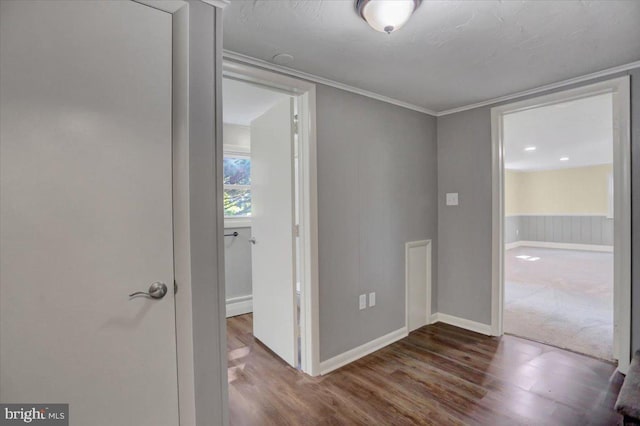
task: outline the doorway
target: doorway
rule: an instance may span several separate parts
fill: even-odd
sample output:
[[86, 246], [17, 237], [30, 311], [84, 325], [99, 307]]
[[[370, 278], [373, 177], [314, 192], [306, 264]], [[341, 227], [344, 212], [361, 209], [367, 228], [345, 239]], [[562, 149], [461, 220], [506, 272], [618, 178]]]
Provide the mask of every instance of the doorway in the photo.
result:
[[[223, 163], [225, 230], [224, 234], [227, 313], [229, 332], [229, 386], [251, 358], [251, 347], [254, 341], [271, 356], [283, 364], [311, 375], [317, 374], [317, 240], [315, 174], [315, 85], [236, 62], [225, 61], [223, 76]], [[240, 328], [246, 336], [237, 335]]]
[[252, 321], [252, 335], [292, 367], [300, 368], [299, 316], [300, 288], [297, 274], [298, 238], [295, 232], [298, 225], [295, 190], [298, 181], [297, 168], [295, 123], [296, 117], [296, 97], [270, 88], [225, 77], [223, 84], [224, 157], [223, 162], [225, 233], [225, 276], [227, 300], [227, 318], [240, 314], [250, 316]]
[[493, 218], [493, 307], [492, 326], [494, 334], [508, 333], [604, 359], [617, 360], [620, 371], [625, 372], [630, 359], [630, 267], [629, 78], [620, 78], [492, 109], [494, 177]]
[[613, 170], [612, 93], [598, 95], [504, 115], [505, 272], [504, 332], [610, 361], [614, 359], [613, 350], [613, 187], [610, 183]]

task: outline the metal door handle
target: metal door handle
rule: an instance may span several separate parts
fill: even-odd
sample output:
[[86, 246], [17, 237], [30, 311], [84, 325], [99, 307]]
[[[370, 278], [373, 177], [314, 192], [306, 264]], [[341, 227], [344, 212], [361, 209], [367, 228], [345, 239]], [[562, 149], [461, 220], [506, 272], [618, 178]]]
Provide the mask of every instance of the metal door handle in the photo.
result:
[[250, 243], [255, 244], [256, 244], [256, 240], [255, 237], [251, 237], [249, 240]]
[[168, 290], [166, 284], [162, 282], [155, 282], [150, 285], [148, 292], [144, 292], [140, 291], [130, 294], [129, 297], [142, 296], [155, 299], [162, 299], [166, 294]]

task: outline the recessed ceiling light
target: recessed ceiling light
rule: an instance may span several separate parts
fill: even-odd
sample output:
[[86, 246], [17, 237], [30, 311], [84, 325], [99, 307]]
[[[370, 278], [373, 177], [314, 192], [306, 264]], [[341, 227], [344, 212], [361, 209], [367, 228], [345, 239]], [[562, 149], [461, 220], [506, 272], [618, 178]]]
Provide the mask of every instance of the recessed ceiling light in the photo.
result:
[[374, 30], [381, 32], [385, 32], [388, 34], [401, 28], [410, 18], [422, 1], [423, 0], [356, 0], [355, 6], [358, 13]]
[[569, 161], [569, 157], [562, 157], [558, 160], [563, 161]]
[[534, 151], [538, 148], [534, 146], [527, 146], [529, 147], [525, 147], [524, 150], [529, 152]]

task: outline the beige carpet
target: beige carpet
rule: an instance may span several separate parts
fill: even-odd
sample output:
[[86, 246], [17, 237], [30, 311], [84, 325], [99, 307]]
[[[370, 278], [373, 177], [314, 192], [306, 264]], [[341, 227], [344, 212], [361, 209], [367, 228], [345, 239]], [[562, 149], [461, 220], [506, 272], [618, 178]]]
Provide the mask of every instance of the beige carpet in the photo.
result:
[[505, 297], [504, 328], [505, 332], [607, 360], [613, 360], [613, 254], [609, 253], [521, 247], [505, 251]]

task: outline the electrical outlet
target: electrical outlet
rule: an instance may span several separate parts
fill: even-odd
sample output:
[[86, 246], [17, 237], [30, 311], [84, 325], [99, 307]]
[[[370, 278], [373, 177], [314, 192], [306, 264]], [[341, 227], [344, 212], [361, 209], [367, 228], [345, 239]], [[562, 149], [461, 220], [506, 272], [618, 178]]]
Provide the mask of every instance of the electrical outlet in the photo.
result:
[[370, 294], [369, 292], [369, 307], [372, 307], [376, 305], [376, 296], [375, 292], [371, 292]]
[[363, 294], [359, 296], [359, 309], [362, 310], [366, 308], [367, 306], [367, 295], [365, 294]]

